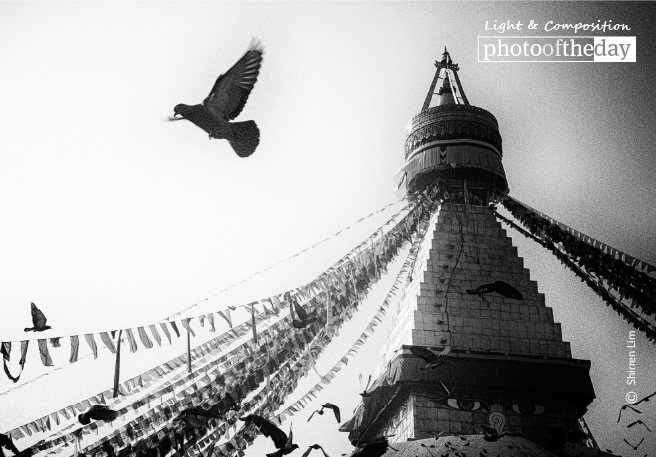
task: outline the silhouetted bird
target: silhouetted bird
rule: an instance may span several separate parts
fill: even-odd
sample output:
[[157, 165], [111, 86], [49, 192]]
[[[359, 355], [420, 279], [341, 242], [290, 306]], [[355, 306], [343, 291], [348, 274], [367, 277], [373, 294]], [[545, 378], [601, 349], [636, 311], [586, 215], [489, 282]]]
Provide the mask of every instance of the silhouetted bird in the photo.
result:
[[292, 324], [295, 328], [299, 328], [300, 329], [306, 327], [318, 319], [315, 317], [310, 318], [307, 313], [303, 307], [294, 302], [293, 304], [296, 314], [297, 318], [293, 319]]
[[639, 414], [641, 414], [641, 411], [637, 409], [630, 405], [626, 404], [620, 408], [620, 410], [617, 421], [619, 423], [623, 411], [628, 408]]
[[638, 449], [644, 440], [644, 437], [642, 437], [642, 439], [638, 442], [637, 446], [636, 444], [635, 446], [625, 439], [625, 438], [623, 439], [625, 443], [631, 447], [634, 451]]
[[174, 421], [182, 421], [189, 427], [197, 429], [205, 425], [203, 417], [210, 418], [220, 418], [221, 416], [217, 405], [209, 409], [205, 409], [201, 407], [191, 407], [187, 408], [178, 414]]
[[398, 450], [390, 446], [387, 437], [383, 436], [369, 440], [358, 443], [356, 447], [349, 456], [352, 457], [378, 457], [382, 456], [386, 452], [388, 448], [398, 451]]
[[282, 455], [286, 455], [298, 448], [298, 445], [293, 443], [293, 436], [290, 425], [290, 432], [288, 437], [283, 431], [270, 421], [258, 415], [248, 415], [240, 418], [243, 422], [255, 424], [264, 436], [271, 438], [278, 451], [266, 455], [269, 457], [281, 457]]
[[313, 449], [321, 449], [322, 453], [323, 453], [324, 457], [329, 457], [325, 451], [321, 446], [317, 444], [312, 444], [314, 445], [309, 446], [302, 456], [303, 457], [308, 457], [308, 456]]
[[637, 405], [643, 402], [649, 402], [651, 397], [652, 397], [656, 395], [656, 392], [653, 393], [637, 401], [634, 405]]
[[429, 369], [436, 368], [446, 363], [446, 360], [441, 358], [450, 353], [452, 347], [447, 346], [438, 354], [425, 347], [416, 346], [412, 346], [410, 350], [414, 355], [422, 359], [426, 362], [426, 366], [421, 368], [423, 370]]
[[109, 422], [114, 420], [118, 417], [118, 413], [105, 405], [92, 405], [88, 411], [82, 414], [78, 415], [79, 422], [84, 425], [89, 424], [91, 420], [101, 420]]
[[227, 139], [236, 153], [241, 157], [248, 157], [253, 153], [259, 144], [260, 132], [255, 122], [251, 120], [243, 122], [229, 122], [238, 116], [243, 109], [258, 77], [263, 55], [263, 48], [259, 42], [254, 42], [249, 49], [239, 61], [224, 74], [219, 76], [209, 94], [202, 104], [193, 105], [179, 104], [174, 107], [174, 116], [170, 120], [187, 119], [208, 133], [211, 139]]
[[637, 420], [631, 423], [626, 426], [628, 428], [630, 428], [638, 424], [640, 424], [644, 426], [647, 430], [651, 432], [651, 429], [641, 420]]
[[496, 292], [503, 296], [511, 299], [522, 300], [523, 298], [522, 294], [519, 291], [509, 284], [503, 281], [496, 281], [490, 284], [485, 284], [478, 287], [474, 289], [469, 289], [465, 291], [469, 294], [476, 295], [480, 295], [493, 292]]
[[235, 400], [233, 396], [230, 392], [226, 392], [225, 396], [219, 401], [219, 408], [226, 411], [232, 410], [233, 411], [237, 411], [240, 409], [239, 404]]
[[333, 410], [335, 416], [338, 423], [342, 422], [341, 421], [341, 415], [339, 407], [335, 405], [330, 403], [327, 403], [322, 405], [322, 407], [318, 410], [313, 412], [308, 419], [308, 423], [311, 420], [315, 413], [316, 414], [322, 415], [324, 414], [323, 410], [326, 408], [329, 408]]
[[47, 319], [41, 310], [33, 303], [31, 303], [31, 311], [33, 327], [24, 329], [25, 332], [32, 331], [43, 331], [53, 328], [50, 326], [46, 325]]
[[496, 441], [502, 437], [505, 436], [512, 436], [512, 435], [506, 432], [499, 433], [495, 428], [485, 425], [481, 425], [481, 427], [484, 433], [484, 439], [491, 442]]

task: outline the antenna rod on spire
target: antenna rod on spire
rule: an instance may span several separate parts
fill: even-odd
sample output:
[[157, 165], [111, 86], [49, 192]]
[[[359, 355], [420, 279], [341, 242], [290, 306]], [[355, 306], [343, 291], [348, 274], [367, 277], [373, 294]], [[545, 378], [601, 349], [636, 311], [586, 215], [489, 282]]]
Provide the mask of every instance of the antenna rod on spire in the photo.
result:
[[[424, 103], [422, 107], [422, 111], [427, 109], [433, 96], [434, 91], [438, 80], [439, 78], [440, 71], [440, 67], [437, 67], [437, 69], [431, 85]], [[437, 66], [437, 62], [435, 62], [436, 67]]]

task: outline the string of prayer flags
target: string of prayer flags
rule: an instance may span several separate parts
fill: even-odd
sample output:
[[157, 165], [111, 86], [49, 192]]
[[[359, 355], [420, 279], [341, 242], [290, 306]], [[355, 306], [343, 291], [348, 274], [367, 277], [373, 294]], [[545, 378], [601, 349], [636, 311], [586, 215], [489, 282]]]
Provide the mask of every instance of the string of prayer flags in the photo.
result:
[[154, 347], [152, 342], [147, 335], [145, 331], [144, 327], [138, 327], [137, 331], [138, 331], [139, 336], [143, 344], [146, 348], [150, 348]]
[[116, 349], [112, 340], [108, 332], [102, 332], [100, 333], [101, 339], [105, 345], [112, 354], [115, 354], [116, 350]]
[[94, 355], [94, 359], [97, 358], [98, 353], [97, 348], [97, 346], [93, 334], [85, 334], [85, 338]]
[[210, 326], [210, 330], [211, 332], [215, 332], [216, 331], [214, 317], [213, 313], [208, 313], [207, 316]]
[[161, 338], [159, 334], [155, 325], [154, 324], [150, 324], [152, 325], [149, 325], [149, 328], [153, 337], [158, 345], [159, 346], [161, 346]]
[[131, 329], [125, 329], [126, 334], [130, 348], [130, 352], [133, 353], [137, 351], [137, 344], [133, 333]]
[[226, 320], [231, 330], [233, 327], [233, 326], [229, 308], [228, 308], [223, 311], [218, 311], [218, 314]]
[[[188, 333], [195, 337], [195, 333], [193, 329], [191, 328], [190, 323], [191, 318], [188, 318], [181, 321], [180, 321], [182, 325]], [[172, 322], [170, 323], [173, 325], [176, 323]], [[177, 333], [177, 328], [176, 331]], [[178, 335], [179, 337], [179, 332]]]
[[69, 360], [70, 363], [76, 362], [78, 359], [79, 341], [79, 337], [76, 335], [70, 337], [71, 349]]
[[160, 325], [160, 326], [162, 329], [170, 344], [172, 343], [171, 336], [165, 322], [161, 322]]
[[53, 364], [52, 360], [48, 351], [47, 340], [45, 339], [39, 339], [38, 342], [39, 351], [41, 359], [42, 362], [44, 366], [53, 366]]

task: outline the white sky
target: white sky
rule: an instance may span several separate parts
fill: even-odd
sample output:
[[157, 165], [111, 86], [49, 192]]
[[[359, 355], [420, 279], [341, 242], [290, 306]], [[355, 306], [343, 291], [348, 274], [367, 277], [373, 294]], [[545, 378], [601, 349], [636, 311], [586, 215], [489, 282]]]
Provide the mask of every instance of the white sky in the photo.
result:
[[[460, 77], [470, 102], [491, 111], [499, 121], [504, 143], [504, 163], [512, 196], [589, 235], [654, 264], [656, 260], [655, 200], [654, 117], [654, 34], [645, 18], [653, 16], [654, 6], [640, 3], [622, 4], [387, 2], [129, 2], [0, 2], [0, 311], [0, 340], [21, 340], [30, 321], [29, 302], [35, 302], [47, 315], [51, 326], [78, 334], [128, 327], [156, 321], [307, 247], [395, 200], [393, 174], [403, 163], [404, 126], [422, 104], [445, 44], [461, 68]], [[627, 325], [545, 252], [509, 231], [551, 307], [576, 357], [590, 360], [597, 398], [586, 417], [601, 447], [625, 452], [615, 414], [623, 401]], [[581, 22], [606, 18], [629, 24], [637, 37], [638, 61], [633, 64], [477, 64], [476, 37], [485, 34], [485, 20]], [[252, 158], [239, 159], [225, 141], [213, 140], [189, 122], [165, 123], [176, 103], [199, 103], [217, 78], [244, 53], [253, 36], [263, 39], [265, 54], [259, 79], [239, 120], [255, 119], [261, 130], [261, 143]], [[638, 394], [656, 391], [654, 346], [639, 339]], [[37, 350], [32, 346], [24, 377], [40, 375]], [[0, 392], [15, 387], [5, 378], [0, 378]], [[357, 375], [366, 368], [351, 372], [357, 402]], [[6, 413], [0, 413], [0, 432], [5, 428]], [[358, 336], [366, 322], [351, 333]]]

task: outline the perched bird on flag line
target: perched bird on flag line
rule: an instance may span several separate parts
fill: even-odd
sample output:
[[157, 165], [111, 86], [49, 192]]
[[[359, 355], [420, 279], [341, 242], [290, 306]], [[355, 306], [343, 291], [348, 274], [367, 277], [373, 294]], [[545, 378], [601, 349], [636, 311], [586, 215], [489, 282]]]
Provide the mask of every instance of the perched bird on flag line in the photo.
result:
[[248, 157], [253, 153], [259, 144], [260, 138], [260, 132], [255, 122], [251, 120], [242, 122], [230, 122], [241, 113], [257, 80], [263, 56], [263, 48], [260, 42], [254, 40], [249, 49], [226, 73], [219, 76], [209, 94], [201, 104], [191, 105], [179, 104], [174, 107], [174, 116], [168, 119], [172, 121], [185, 119], [190, 121], [208, 133], [211, 139], [227, 139], [237, 155], [241, 157]]

